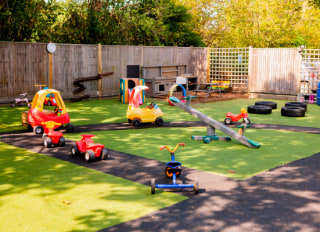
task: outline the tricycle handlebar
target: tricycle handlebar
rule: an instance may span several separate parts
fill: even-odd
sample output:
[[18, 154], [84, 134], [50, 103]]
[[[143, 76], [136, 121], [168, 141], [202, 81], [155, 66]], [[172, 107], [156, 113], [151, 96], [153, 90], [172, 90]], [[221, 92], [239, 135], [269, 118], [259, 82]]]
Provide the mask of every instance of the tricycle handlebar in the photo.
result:
[[162, 150], [166, 148], [167, 148], [170, 153], [171, 153], [175, 152], [178, 148], [180, 146], [185, 146], [185, 143], [178, 143], [172, 151], [168, 146], [166, 146], [160, 147], [160, 150]]

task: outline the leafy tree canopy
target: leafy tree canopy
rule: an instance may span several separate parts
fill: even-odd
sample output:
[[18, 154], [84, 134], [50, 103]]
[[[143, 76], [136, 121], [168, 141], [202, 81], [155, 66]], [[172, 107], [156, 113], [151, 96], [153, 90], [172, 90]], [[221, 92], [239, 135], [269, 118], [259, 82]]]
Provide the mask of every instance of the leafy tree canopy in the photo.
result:
[[133, 0], [129, 1], [125, 0], [117, 0], [113, 1], [105, 0], [75, 0], [57, 1], [53, 0], [49, 1], [41, 0], [6, 0], [0, 2], [0, 40], [13, 41], [37, 41], [46, 42], [51, 41], [65, 43], [88, 43], [93, 44], [97, 43], [114, 45], [118, 44], [123, 45], [145, 45], [168, 46], [205, 46], [199, 34], [195, 33], [191, 22], [192, 16], [185, 7], [177, 4], [172, 0]]

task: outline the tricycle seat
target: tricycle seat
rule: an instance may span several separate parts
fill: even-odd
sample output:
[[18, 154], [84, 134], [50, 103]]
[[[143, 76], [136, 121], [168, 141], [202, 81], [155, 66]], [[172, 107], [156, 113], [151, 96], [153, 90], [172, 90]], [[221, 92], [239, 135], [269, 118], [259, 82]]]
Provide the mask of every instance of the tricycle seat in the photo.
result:
[[167, 166], [171, 168], [176, 168], [182, 165], [181, 164], [181, 163], [176, 161], [171, 161], [167, 163]]

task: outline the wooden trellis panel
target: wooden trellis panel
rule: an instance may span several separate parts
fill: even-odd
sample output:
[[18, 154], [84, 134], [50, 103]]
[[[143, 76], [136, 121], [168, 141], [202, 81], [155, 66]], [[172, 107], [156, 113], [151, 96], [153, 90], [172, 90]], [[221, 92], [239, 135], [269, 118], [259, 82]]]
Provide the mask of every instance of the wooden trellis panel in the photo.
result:
[[248, 88], [248, 70], [249, 52], [249, 48], [212, 48], [210, 52], [209, 63], [209, 76], [208, 81], [230, 81], [231, 87], [243, 87]]

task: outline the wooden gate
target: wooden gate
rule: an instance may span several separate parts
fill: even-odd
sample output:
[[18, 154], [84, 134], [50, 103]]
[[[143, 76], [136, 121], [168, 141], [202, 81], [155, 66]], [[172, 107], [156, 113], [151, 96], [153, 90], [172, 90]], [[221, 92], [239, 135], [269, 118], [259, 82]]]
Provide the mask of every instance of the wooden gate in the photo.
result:
[[290, 48], [286, 49], [280, 48], [269, 49], [250, 48], [249, 53], [249, 92], [251, 97], [255, 97], [255, 95], [260, 94], [285, 95], [289, 95], [296, 96], [299, 91], [300, 78], [301, 62], [301, 54], [298, 48]]

